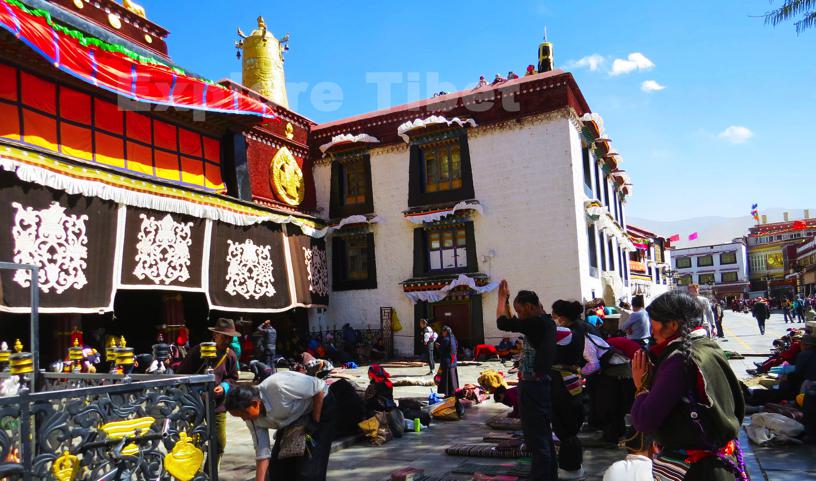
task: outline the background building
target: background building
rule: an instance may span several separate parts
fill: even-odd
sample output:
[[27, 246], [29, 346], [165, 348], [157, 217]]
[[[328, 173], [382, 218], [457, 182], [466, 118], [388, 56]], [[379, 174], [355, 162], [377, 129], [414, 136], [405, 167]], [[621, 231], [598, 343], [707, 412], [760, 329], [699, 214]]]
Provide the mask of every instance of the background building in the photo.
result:
[[816, 235], [816, 219], [810, 219], [809, 210], [805, 210], [805, 219], [790, 221], [788, 213], [784, 213], [784, 222], [768, 223], [764, 215], [761, 223], [750, 228], [747, 240], [750, 277], [752, 295], [764, 295], [774, 298], [785, 296], [790, 296], [801, 290], [797, 284], [797, 276], [789, 276], [790, 272], [791, 261], [795, 261], [795, 251], [786, 252], [787, 246], [798, 246], [808, 241], [812, 236]]
[[354, 328], [378, 324], [383, 307], [393, 308], [405, 329], [395, 334], [396, 351], [407, 354], [418, 350], [417, 322], [426, 317], [433, 323], [451, 325], [463, 345], [497, 341], [505, 335], [495, 328], [496, 283], [507, 277], [513, 290], [534, 289], [546, 307], [559, 298], [625, 297], [626, 250], [634, 249], [625, 232], [625, 198], [630, 189], [625, 173], [617, 168], [621, 158], [611, 152], [599, 117], [591, 112], [572, 75], [556, 69], [316, 126], [312, 130], [318, 207], [331, 218], [332, 231], [330, 245], [332, 289], [331, 302], [326, 313], [313, 319], [313, 326], [323, 329], [350, 323]]
[[628, 225], [626, 230], [636, 249], [628, 253], [629, 274], [628, 279], [628, 286], [632, 296], [642, 295], [647, 305], [650, 300], [668, 291], [672, 286], [672, 278], [667, 275], [671, 266], [671, 252], [668, 248], [669, 243], [666, 239], [640, 227]]
[[740, 238], [731, 243], [673, 249], [672, 254], [675, 279], [678, 286], [686, 286], [693, 283], [700, 284], [701, 293], [723, 299], [731, 300], [735, 298], [742, 298], [746, 296], [750, 285], [747, 264], [747, 251], [744, 239]]

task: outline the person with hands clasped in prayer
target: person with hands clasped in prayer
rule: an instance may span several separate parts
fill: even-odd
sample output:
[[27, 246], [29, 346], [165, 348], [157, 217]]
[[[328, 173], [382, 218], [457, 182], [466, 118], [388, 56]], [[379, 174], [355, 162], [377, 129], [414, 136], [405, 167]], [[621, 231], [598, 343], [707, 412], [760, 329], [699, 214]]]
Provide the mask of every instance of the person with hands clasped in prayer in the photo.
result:
[[523, 290], [518, 292], [513, 302], [513, 306], [516, 316], [511, 313], [509, 284], [503, 279], [498, 288], [497, 326], [500, 330], [524, 334], [525, 338], [519, 369], [519, 401], [523, 431], [526, 445], [532, 454], [532, 465], [529, 477], [531, 481], [549, 481], [557, 479], [557, 466], [555, 449], [552, 441], [551, 418], [552, 413], [551, 382], [551, 373], [556, 347], [556, 325], [552, 318], [544, 312], [537, 294], [533, 291]]
[[708, 338], [704, 325], [704, 307], [695, 297], [682, 292], [672, 291], [658, 297], [647, 308], [655, 344], [648, 352], [642, 350], [636, 353], [632, 361], [632, 374], [637, 393], [631, 412], [633, 426], [638, 432], [653, 434], [658, 449], [654, 457], [653, 471], [657, 479], [682, 479], [688, 481], [722, 481], [745, 480], [745, 470], [737, 438], [744, 414], [744, 402], [740, 385], [721, 349], [716, 342]]

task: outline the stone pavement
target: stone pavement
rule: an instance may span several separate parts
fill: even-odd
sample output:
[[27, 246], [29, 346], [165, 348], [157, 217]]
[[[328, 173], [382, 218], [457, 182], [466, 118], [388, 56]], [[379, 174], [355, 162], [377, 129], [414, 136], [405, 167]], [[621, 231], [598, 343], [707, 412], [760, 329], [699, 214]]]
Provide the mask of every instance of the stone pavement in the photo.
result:
[[[741, 440], [744, 447], [750, 449], [749, 457], [755, 462], [754, 468], [757, 475], [752, 476], [752, 481], [793, 481], [816, 480], [816, 445], [773, 447], [759, 447], [748, 444], [747, 437], [742, 436]], [[727, 342], [720, 342], [723, 349], [746, 353], [768, 353], [774, 339], [784, 334], [787, 328], [792, 327], [801, 328], [803, 324], [785, 324], [781, 312], [772, 314], [771, 318], [766, 321], [766, 333], [763, 337], [759, 332], [755, 320], [748, 314], [725, 311], [724, 326]], [[738, 378], [743, 379], [750, 376], [744, 370], [754, 368], [754, 361], [762, 361], [765, 357], [747, 357], [743, 360], [734, 360], [730, 362]]]
[[[446, 447], [455, 443], [481, 443], [484, 435], [492, 430], [484, 424], [487, 419], [497, 414], [510, 412], [509, 408], [489, 400], [466, 411], [465, 419], [460, 421], [432, 423], [429, 430], [418, 433], [406, 433], [403, 438], [393, 440], [378, 448], [363, 442], [337, 449], [330, 457], [328, 480], [378, 481], [389, 479], [389, 473], [406, 465], [425, 469], [426, 473], [442, 475], [467, 462], [492, 465], [512, 463], [516, 460], [448, 456], [443, 452]], [[240, 419], [228, 417], [228, 445], [222, 461], [219, 476], [223, 481], [244, 481], [254, 479], [254, 453], [251, 438], [245, 425]], [[613, 462], [623, 458], [626, 452], [618, 449], [593, 449], [586, 449], [584, 464], [590, 480], [600, 481], [606, 468]], [[497, 362], [486, 362], [478, 366], [463, 366], [458, 368], [461, 384], [475, 382], [480, 371], [490, 368], [506, 371], [511, 365], [503, 366]], [[395, 380], [402, 376], [430, 379], [426, 374], [428, 368], [389, 368], [389, 372]], [[427, 397], [431, 387], [395, 387], [395, 398]], [[360, 377], [360, 383], [367, 384], [366, 367], [347, 371]], [[465, 474], [448, 478], [454, 480], [471, 478]], [[596, 436], [596, 433], [580, 435], [587, 438]]]
[[[509, 409], [490, 400], [467, 411], [465, 419], [457, 422], [438, 422], [422, 433], [406, 433], [402, 439], [396, 439], [380, 447], [373, 447], [365, 443], [342, 443], [330, 457], [328, 480], [386, 481], [390, 472], [402, 467], [411, 466], [425, 469], [426, 473], [442, 475], [467, 461], [483, 464], [502, 464], [515, 462], [511, 460], [454, 457], [444, 454], [444, 447], [454, 443], [478, 443], [489, 430], [484, 424], [485, 419]], [[812, 446], [773, 448], [758, 448], [743, 440], [752, 481], [816, 480], [816, 449]], [[761, 337], [752, 316], [726, 310], [724, 325], [728, 341], [720, 341], [723, 349], [746, 353], [767, 353], [774, 338], [784, 333], [787, 326], [783, 323], [781, 314], [774, 314], [766, 325], [766, 335]], [[228, 417], [228, 445], [221, 464], [220, 477], [226, 481], [242, 481], [254, 479], [254, 451], [247, 428], [239, 419]], [[591, 481], [600, 481], [608, 465], [626, 456], [623, 450], [590, 447], [585, 449], [584, 466]], [[488, 362], [478, 366], [461, 366], [459, 370], [461, 384], [475, 381], [480, 371], [489, 368], [504, 370], [508, 368], [498, 363]], [[431, 387], [395, 387], [395, 398], [426, 397]], [[747, 377], [745, 369], [754, 367], [753, 362], [763, 358], [747, 357], [743, 360], [732, 360], [731, 364], [740, 379]], [[407, 376], [429, 379], [424, 368], [387, 369], [396, 378]], [[346, 371], [359, 377], [359, 383], [367, 384], [366, 368]], [[584, 440], [597, 435], [590, 433], [581, 435]], [[470, 479], [466, 475], [449, 479]]]

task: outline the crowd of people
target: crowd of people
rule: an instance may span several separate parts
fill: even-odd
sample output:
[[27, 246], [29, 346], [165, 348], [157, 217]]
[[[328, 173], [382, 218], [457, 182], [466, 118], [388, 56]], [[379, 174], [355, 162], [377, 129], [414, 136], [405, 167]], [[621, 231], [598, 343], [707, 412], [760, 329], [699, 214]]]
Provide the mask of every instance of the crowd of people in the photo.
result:
[[[641, 479], [730, 480], [745, 478], [736, 437], [744, 415], [743, 391], [714, 338], [720, 334], [711, 304], [692, 287], [688, 293], [673, 291], [660, 296], [645, 308], [640, 298], [634, 298], [631, 313], [626, 305], [619, 310], [594, 301], [583, 307], [580, 303], [558, 299], [547, 313], [535, 292], [522, 290], [512, 299], [507, 280], [498, 286], [497, 327], [501, 330], [524, 334], [524, 348], [519, 365], [518, 404], [525, 441], [532, 456], [531, 480], [585, 479], [582, 463], [582, 447], [577, 434], [584, 422], [585, 410], [582, 404], [582, 389], [585, 384], [589, 400], [589, 425], [601, 428], [603, 437], [616, 441], [624, 436], [624, 416], [629, 412], [635, 433], [627, 433], [626, 441], [632, 452], [631, 457], [612, 467], [605, 478], [611, 481]], [[621, 328], [627, 337], [603, 335], [599, 327], [614, 314], [621, 314]], [[553, 432], [559, 441], [557, 456], [553, 443]]]

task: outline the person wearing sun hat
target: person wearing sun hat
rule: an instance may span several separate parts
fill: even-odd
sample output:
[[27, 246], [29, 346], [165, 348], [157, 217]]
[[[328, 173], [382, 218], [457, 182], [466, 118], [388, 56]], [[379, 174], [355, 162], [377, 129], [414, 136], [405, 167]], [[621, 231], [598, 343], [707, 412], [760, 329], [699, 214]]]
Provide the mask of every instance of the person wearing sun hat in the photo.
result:
[[[236, 354], [230, 347], [233, 337], [240, 336], [232, 319], [218, 318], [214, 327], [207, 328], [213, 333], [213, 340], [216, 345], [217, 356], [211, 365], [215, 379], [215, 386], [213, 390], [215, 401], [215, 420], [217, 447], [216, 467], [220, 463], [226, 444], [226, 410], [224, 404], [226, 394], [236, 385], [239, 378], [238, 369], [238, 359]], [[182, 374], [202, 374], [206, 372], [207, 366], [201, 356], [201, 345], [199, 344], [191, 349], [176, 372]]]

